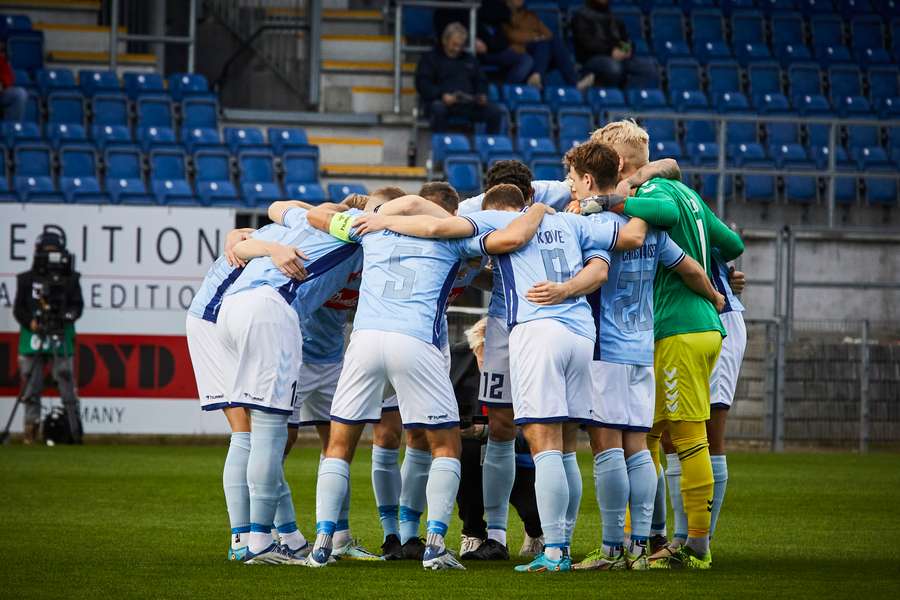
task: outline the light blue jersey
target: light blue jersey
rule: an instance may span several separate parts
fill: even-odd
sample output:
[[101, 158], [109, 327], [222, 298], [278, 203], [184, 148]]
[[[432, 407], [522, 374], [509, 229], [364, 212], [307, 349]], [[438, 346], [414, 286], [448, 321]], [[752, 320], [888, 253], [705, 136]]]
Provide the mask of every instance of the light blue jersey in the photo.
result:
[[[187, 312], [196, 317], [215, 323], [221, 306], [221, 302], [228, 288], [232, 285], [242, 272], [243, 268], [230, 266], [224, 256], [219, 256], [208, 271]], [[287, 227], [273, 223], [265, 226], [252, 233], [250, 237], [267, 241], [276, 240], [286, 233]]]
[[[665, 232], [649, 229], [643, 245], [638, 249], [608, 254], [606, 259], [610, 263], [608, 281], [598, 290], [586, 297], [591, 306], [597, 333], [594, 352], [594, 360], [632, 365], [652, 366], [654, 355], [653, 285], [658, 265], [673, 269], [684, 259], [685, 254]], [[606, 212], [586, 217], [599, 223], [612, 222], [624, 225], [629, 220], [621, 215]]]
[[[595, 329], [590, 307], [584, 297], [574, 298], [553, 306], [541, 306], [526, 300], [527, 292], [537, 283], [545, 281], [564, 282], [576, 275], [587, 261], [593, 258], [606, 258], [615, 245], [618, 234], [618, 223], [593, 221], [574, 214], [559, 213], [544, 216], [540, 226], [530, 242], [513, 253], [495, 256], [495, 278], [500, 277], [504, 291], [507, 325], [511, 330], [516, 324], [547, 318], [558, 320], [572, 332], [595, 341]], [[501, 211], [485, 211], [480, 215], [469, 217], [476, 224], [482, 219], [496, 225], [504, 218], [507, 224], [521, 214], [515, 212]], [[479, 231], [481, 242], [491, 232]]]
[[[453, 303], [465, 290], [472, 282], [485, 265], [487, 259], [484, 258], [480, 259], [472, 259], [462, 262], [453, 283], [447, 305]], [[439, 336], [439, 347], [443, 348], [449, 345], [448, 328], [446, 310], [441, 325], [441, 332]]]
[[[534, 192], [533, 201], [549, 205], [558, 211], [563, 211], [571, 200], [571, 188], [566, 181], [546, 181], [532, 181], [532, 187]], [[463, 200], [459, 205], [457, 213], [460, 216], [466, 216], [482, 210], [484, 194]]]
[[478, 248], [478, 240], [474, 238], [455, 240], [433, 240], [407, 236], [385, 230], [365, 235], [359, 240], [364, 250], [364, 263], [359, 302], [354, 323], [354, 330], [370, 329], [400, 333], [415, 337], [440, 348], [446, 306], [458, 272], [463, 261], [481, 254]]
[[734, 293], [729, 283], [729, 267], [727, 263], [716, 248], [711, 249], [711, 263], [712, 282], [717, 291], [725, 296], [725, 306], [720, 314], [731, 312], [743, 312], [745, 308], [740, 300]]
[[353, 259], [344, 262], [354, 265], [354, 269], [347, 278], [342, 288], [337, 291], [308, 317], [301, 321], [301, 329], [303, 336], [303, 363], [336, 363], [342, 360], [344, 352], [344, 329], [350, 313], [357, 305], [361, 275], [362, 256], [358, 253]]
[[[505, 226], [522, 213], [509, 211], [487, 210], [468, 214], [462, 216], [472, 223], [476, 235], [482, 235], [487, 232], [505, 227]], [[497, 266], [495, 261], [492, 285], [492, 291], [488, 309], [488, 316], [499, 318], [506, 318], [505, 292], [501, 278], [496, 273]]]
[[[287, 228], [279, 238], [273, 241], [298, 248], [307, 258], [303, 263], [308, 274], [306, 279], [299, 281], [286, 277], [267, 256], [251, 260], [227, 291], [225, 296], [265, 285], [273, 287], [296, 310], [303, 320], [320, 306], [342, 286], [349, 274], [354, 269], [351, 260], [360, 248], [357, 244], [343, 242], [332, 236], [313, 227], [308, 223], [305, 209], [292, 208], [284, 213], [284, 223]], [[352, 209], [347, 214], [363, 214], [360, 210]]]

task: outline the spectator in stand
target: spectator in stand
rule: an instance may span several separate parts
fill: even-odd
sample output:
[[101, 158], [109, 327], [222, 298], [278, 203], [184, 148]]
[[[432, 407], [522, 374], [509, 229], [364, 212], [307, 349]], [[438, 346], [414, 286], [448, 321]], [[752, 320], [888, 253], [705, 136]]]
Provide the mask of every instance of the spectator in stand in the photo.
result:
[[524, 7], [524, 0], [505, 0], [511, 16], [508, 23], [503, 26], [510, 49], [520, 54], [530, 55], [534, 63], [534, 67], [526, 83], [530, 85], [542, 88], [551, 65], [556, 67], [560, 72], [567, 85], [576, 86], [582, 91], [593, 85], [595, 75], [591, 72], [579, 81], [574, 63], [562, 39], [554, 36], [552, 32], [540, 19], [538, 15]]
[[459, 22], [448, 24], [441, 37], [441, 44], [423, 56], [417, 66], [415, 79], [417, 92], [424, 102], [426, 111], [430, 118], [432, 132], [443, 132], [448, 130], [448, 119], [452, 116], [463, 117], [469, 121], [485, 122], [488, 133], [499, 133], [502, 120], [502, 113], [499, 107], [487, 101], [487, 80], [476, 58], [463, 51], [467, 38], [467, 31]]
[[597, 84], [602, 87], [623, 87], [626, 83], [634, 85], [646, 78], [653, 78], [653, 66], [641, 60], [633, 58], [633, 49], [624, 23], [610, 12], [608, 0], [585, 0], [585, 5], [574, 12], [571, 22], [575, 45], [576, 57], [586, 71], [595, 74]]
[[[511, 49], [503, 29], [510, 22], [510, 11], [504, 0], [485, 0], [477, 11], [477, 24], [475, 45], [476, 55], [482, 64], [496, 67], [499, 71], [499, 79], [508, 83], [524, 83], [533, 70], [534, 62], [531, 55]], [[442, 9], [435, 11], [433, 21], [435, 31], [443, 32], [450, 23], [457, 22], [463, 24], [469, 24], [469, 13], [467, 9]]]
[[22, 121], [24, 117], [28, 95], [24, 88], [15, 86], [15, 75], [6, 55], [6, 46], [5, 41], [0, 41], [0, 111], [2, 109], [3, 119], [7, 121]]

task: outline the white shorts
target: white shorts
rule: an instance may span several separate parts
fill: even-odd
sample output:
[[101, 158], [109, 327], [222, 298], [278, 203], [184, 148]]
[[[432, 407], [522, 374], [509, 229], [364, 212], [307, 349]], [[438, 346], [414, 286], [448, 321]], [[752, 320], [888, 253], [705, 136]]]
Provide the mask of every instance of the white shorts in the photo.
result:
[[343, 362], [334, 363], [303, 363], [300, 368], [296, 404], [292, 415], [288, 422], [288, 427], [296, 427], [316, 425], [326, 425], [330, 423], [330, 416], [331, 406], [342, 368]]
[[226, 375], [224, 351], [218, 328], [216, 324], [189, 314], [186, 320], [186, 338], [202, 409], [208, 411], [220, 409], [227, 407], [229, 403], [230, 376]]
[[[386, 387], [385, 397], [382, 403], [382, 411], [385, 412], [399, 410], [399, 405], [396, 393], [390, 383]], [[442, 347], [441, 351], [445, 360], [447, 373], [449, 375], [451, 368], [451, 356], [449, 346], [449, 344]]]
[[479, 385], [479, 401], [494, 407], [512, 408], [513, 402], [511, 392], [512, 388], [510, 380], [510, 355], [509, 342], [510, 334], [505, 319], [488, 315], [485, 332], [483, 369]]
[[298, 315], [272, 287], [265, 285], [225, 297], [217, 321], [226, 355], [224, 370], [233, 379], [230, 389], [230, 406], [242, 406], [270, 412], [291, 415], [293, 411], [298, 383], [298, 374], [302, 359], [302, 340]]
[[732, 311], [719, 315], [728, 335], [723, 339], [720, 354], [711, 374], [710, 383], [710, 391], [711, 407], [729, 409], [733, 404], [736, 387], [747, 341], [746, 328], [742, 311]]
[[459, 425], [458, 407], [443, 355], [434, 345], [404, 334], [374, 330], [357, 330], [352, 333], [331, 410], [331, 420], [348, 424], [375, 423], [380, 421], [385, 388], [388, 383], [396, 390], [401, 418], [405, 428], [447, 428]]
[[571, 422], [590, 423], [592, 386], [590, 373], [594, 344], [591, 340], [572, 332], [560, 322], [553, 319], [541, 319], [516, 325], [509, 336], [510, 364], [514, 418], [515, 424]]
[[593, 386], [591, 424], [608, 428], [629, 431], [647, 432], [652, 428], [655, 408], [655, 383], [653, 366], [631, 365], [600, 361], [591, 361], [591, 371]]

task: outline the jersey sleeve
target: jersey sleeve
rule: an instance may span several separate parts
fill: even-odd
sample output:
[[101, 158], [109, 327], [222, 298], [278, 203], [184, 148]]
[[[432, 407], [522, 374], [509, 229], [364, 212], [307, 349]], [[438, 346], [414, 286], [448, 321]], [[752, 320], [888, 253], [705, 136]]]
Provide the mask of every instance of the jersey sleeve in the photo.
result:
[[727, 261], [733, 260], [742, 254], [744, 250], [744, 244], [740, 236], [726, 225], [703, 203], [704, 214], [708, 227], [710, 241], [710, 245], [718, 248], [724, 260]]
[[657, 244], [657, 254], [660, 262], [665, 268], [672, 269], [678, 266], [684, 259], [686, 255], [682, 249], [671, 238], [666, 232], [660, 232]]
[[286, 209], [282, 214], [282, 224], [289, 228], [293, 228], [302, 222], [302, 220], [306, 215], [308, 211], [301, 207], [292, 206]]
[[473, 228], [473, 235], [478, 236], [494, 230], [501, 229], [505, 227], [517, 217], [520, 216], [520, 213], [508, 211], [502, 211], [490, 210], [488, 211], [481, 211], [460, 217], [469, 221]]
[[332, 218], [329, 228], [329, 233], [334, 237], [342, 241], [349, 243], [359, 243], [362, 238], [355, 233], [355, 229], [353, 224], [357, 216], [363, 214], [363, 211], [356, 209], [349, 209], [349, 210], [335, 214]]
[[532, 182], [532, 187], [534, 191], [534, 201], [548, 205], [558, 211], [562, 211], [568, 204], [571, 200], [571, 187], [564, 181], [554, 181], [541, 180]]
[[484, 246], [484, 241], [490, 233], [490, 230], [480, 235], [475, 235], [465, 238], [461, 238], [447, 241], [451, 244], [451, 248], [459, 258], [466, 259], [476, 257], [484, 256], [488, 254]]
[[608, 265], [611, 264], [611, 253], [607, 250], [596, 247], [584, 253], [583, 262], [582, 264], [585, 265], [591, 260], [596, 258], [605, 261]]
[[627, 216], [640, 218], [646, 221], [651, 225], [662, 228], [669, 228], [677, 224], [680, 216], [676, 202], [660, 188], [651, 182], [643, 186], [639, 189], [636, 196], [627, 198], [623, 211]]

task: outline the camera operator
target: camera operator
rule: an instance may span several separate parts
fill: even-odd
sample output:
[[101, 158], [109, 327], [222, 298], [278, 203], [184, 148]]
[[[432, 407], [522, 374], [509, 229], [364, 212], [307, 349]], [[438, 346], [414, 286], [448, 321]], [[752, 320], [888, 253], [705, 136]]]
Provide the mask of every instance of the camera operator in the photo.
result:
[[21, 381], [20, 398], [25, 410], [24, 443], [29, 444], [37, 440], [41, 418], [41, 395], [44, 383], [44, 366], [49, 363], [61, 397], [70, 441], [80, 444], [82, 436], [79, 402], [75, 392], [74, 359], [75, 322], [83, 313], [83, 300], [80, 285], [80, 274], [74, 271], [74, 258], [66, 251], [64, 234], [46, 228], [36, 241], [32, 269], [17, 275], [17, 287], [14, 306], [14, 316], [20, 327], [18, 354]]

